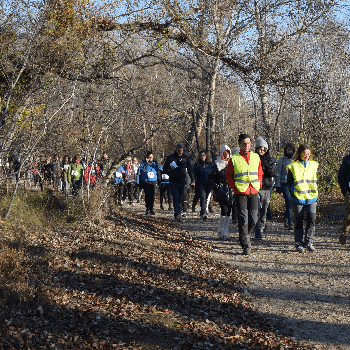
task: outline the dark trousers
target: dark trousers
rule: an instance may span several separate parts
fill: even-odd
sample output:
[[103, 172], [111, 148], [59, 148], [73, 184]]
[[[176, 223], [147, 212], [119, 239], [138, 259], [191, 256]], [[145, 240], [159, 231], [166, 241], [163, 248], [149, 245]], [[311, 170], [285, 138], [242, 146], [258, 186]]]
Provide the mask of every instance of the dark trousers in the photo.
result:
[[184, 192], [186, 183], [185, 181], [181, 182], [171, 181], [169, 183], [169, 187], [173, 198], [174, 216], [177, 217], [180, 213], [181, 215], [181, 209], [182, 199]]
[[291, 224], [293, 223], [292, 214], [292, 205], [290, 192], [288, 187], [287, 184], [281, 183], [281, 189], [285, 202], [286, 210], [284, 216], [284, 220]]
[[163, 203], [163, 200], [168, 203], [169, 207], [171, 207], [172, 196], [171, 193], [169, 186], [169, 183], [161, 183], [159, 187], [160, 189], [160, 205], [164, 204]]
[[[295, 241], [295, 245], [298, 246], [303, 244], [306, 245], [309, 243], [313, 244], [315, 235], [316, 211], [317, 202], [316, 201], [308, 205], [297, 204], [293, 202], [292, 203], [294, 214], [295, 222], [294, 231]], [[304, 216], [306, 216], [305, 220], [306, 224], [305, 229], [305, 235], [304, 232]]]
[[134, 182], [127, 182], [125, 186], [124, 185], [123, 197], [125, 201], [126, 197], [127, 195], [131, 204], [133, 202], [134, 188]]
[[185, 187], [182, 199], [182, 211], [187, 214], [189, 206], [189, 201], [191, 189], [190, 187], [185, 186]]
[[[201, 197], [201, 185], [197, 186], [197, 184], [195, 188], [195, 193], [192, 202], [192, 211], [194, 212], [197, 204]], [[211, 212], [213, 211], [212, 204], [212, 203], [211, 199], [210, 199], [208, 207], [210, 213]], [[211, 190], [209, 185], [209, 193], [207, 194], [207, 198], [208, 197]], [[202, 207], [201, 205], [201, 209], [202, 211]]]
[[201, 209], [200, 211], [200, 215], [202, 215], [206, 214], [207, 204], [207, 200], [210, 193], [211, 189], [209, 185], [208, 186], [202, 185], [198, 185], [195, 191], [199, 193], [200, 205]]
[[118, 204], [122, 204], [123, 198], [124, 187], [124, 183], [122, 182], [119, 184], [115, 184], [115, 199]]
[[80, 180], [75, 180], [77, 181], [72, 180], [72, 193], [73, 197], [77, 197], [78, 196], [82, 186], [82, 181]]
[[242, 248], [250, 248], [251, 244], [250, 240], [250, 236], [254, 230], [258, 220], [258, 193], [253, 195], [235, 195], [235, 201], [236, 199], [238, 222], [239, 238], [240, 244]]
[[232, 205], [228, 205], [221, 203], [219, 203], [221, 211], [221, 216], [230, 216], [232, 208]]
[[153, 211], [154, 207], [155, 193], [155, 187], [156, 183], [154, 182], [148, 181], [150, 182], [142, 182], [142, 184], [141, 185], [144, 191], [145, 195], [145, 202], [146, 210], [149, 211]]

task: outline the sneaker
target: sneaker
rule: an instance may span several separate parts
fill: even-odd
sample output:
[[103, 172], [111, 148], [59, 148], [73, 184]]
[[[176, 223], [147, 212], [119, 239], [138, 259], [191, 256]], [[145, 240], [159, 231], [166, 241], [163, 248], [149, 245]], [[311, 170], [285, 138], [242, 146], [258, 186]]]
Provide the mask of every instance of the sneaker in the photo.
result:
[[200, 218], [204, 221], [208, 220], [207, 219], [207, 215], [205, 214], [203, 215], [201, 215]]
[[181, 214], [178, 214], [175, 218], [177, 222], [181, 222]]
[[149, 215], [150, 213], [151, 212], [147, 209], [145, 213], [145, 215]]
[[262, 234], [258, 234], [253, 238], [256, 240], [265, 240], [266, 239], [265, 235], [261, 233]]
[[303, 253], [304, 252], [304, 248], [301, 244], [296, 246], [296, 251], [300, 253]]
[[160, 210], [164, 210], [164, 208], [162, 204], [160, 206]]
[[251, 251], [249, 247], [245, 247], [247, 248], [244, 248], [242, 254], [245, 255], [249, 255]]
[[150, 212], [150, 215], [156, 215], [154, 211], [152, 209]]
[[345, 233], [341, 233], [341, 235], [339, 237], [339, 242], [341, 245], [345, 245], [347, 237], [347, 232]]
[[308, 243], [306, 247], [309, 252], [315, 252], [316, 250], [316, 249], [313, 245], [312, 243]]
[[188, 213], [186, 212], [182, 212], [182, 216], [185, 217], [189, 216], [188, 215]]

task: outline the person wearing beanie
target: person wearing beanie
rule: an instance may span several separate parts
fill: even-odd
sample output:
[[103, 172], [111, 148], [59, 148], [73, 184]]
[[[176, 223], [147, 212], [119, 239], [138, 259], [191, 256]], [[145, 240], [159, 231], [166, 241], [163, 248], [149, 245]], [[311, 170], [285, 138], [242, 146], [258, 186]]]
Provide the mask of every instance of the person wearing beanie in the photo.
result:
[[290, 230], [293, 230], [292, 205], [290, 193], [287, 183], [287, 171], [286, 167], [292, 162], [292, 158], [295, 152], [295, 146], [291, 143], [287, 143], [284, 148], [284, 155], [278, 159], [277, 166], [277, 174], [276, 181], [275, 185], [277, 193], [282, 193], [285, 201], [284, 225], [284, 226]]
[[262, 185], [263, 173], [260, 157], [256, 153], [250, 152], [251, 144], [250, 136], [246, 134], [240, 134], [238, 140], [240, 152], [231, 156], [227, 166], [226, 177], [227, 182], [233, 191], [235, 195], [238, 218], [239, 241], [245, 255], [250, 254], [251, 246], [250, 236], [252, 232], [254, 232], [258, 219], [258, 194]]
[[263, 233], [266, 227], [266, 222], [267, 212], [271, 196], [271, 189], [273, 186], [273, 178], [276, 177], [276, 164], [272, 156], [270, 155], [267, 142], [261, 137], [258, 137], [257, 140], [255, 152], [259, 155], [263, 172], [263, 176], [262, 185], [259, 191], [259, 218], [256, 226], [255, 237], [256, 240], [261, 240], [265, 239], [264, 233]]
[[231, 213], [232, 207], [234, 203], [234, 196], [232, 191], [226, 180], [226, 175], [227, 165], [230, 159], [231, 154], [231, 150], [227, 145], [223, 145], [221, 148], [219, 157], [215, 160], [213, 166], [208, 175], [208, 180], [209, 184], [213, 191], [214, 199], [219, 203], [221, 211], [219, 218], [217, 233], [217, 238], [220, 239], [227, 240], [228, 238], [229, 225], [231, 220]]

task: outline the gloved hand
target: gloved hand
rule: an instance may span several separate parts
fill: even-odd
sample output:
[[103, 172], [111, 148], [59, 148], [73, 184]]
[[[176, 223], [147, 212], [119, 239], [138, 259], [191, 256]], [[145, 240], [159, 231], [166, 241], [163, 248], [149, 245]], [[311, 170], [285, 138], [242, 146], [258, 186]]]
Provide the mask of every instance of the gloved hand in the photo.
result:
[[281, 187], [276, 187], [276, 192], [279, 194], [283, 193], [282, 192]]

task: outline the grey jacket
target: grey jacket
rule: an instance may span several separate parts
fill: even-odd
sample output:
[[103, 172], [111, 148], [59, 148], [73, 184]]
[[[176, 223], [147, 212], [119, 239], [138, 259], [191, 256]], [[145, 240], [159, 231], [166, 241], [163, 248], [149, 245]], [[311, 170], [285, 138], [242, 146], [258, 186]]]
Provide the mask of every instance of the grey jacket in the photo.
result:
[[286, 156], [283, 156], [278, 160], [277, 165], [277, 176], [275, 180], [275, 187], [281, 187], [281, 183], [285, 184], [287, 181], [287, 173], [286, 166], [290, 164], [292, 160]]

